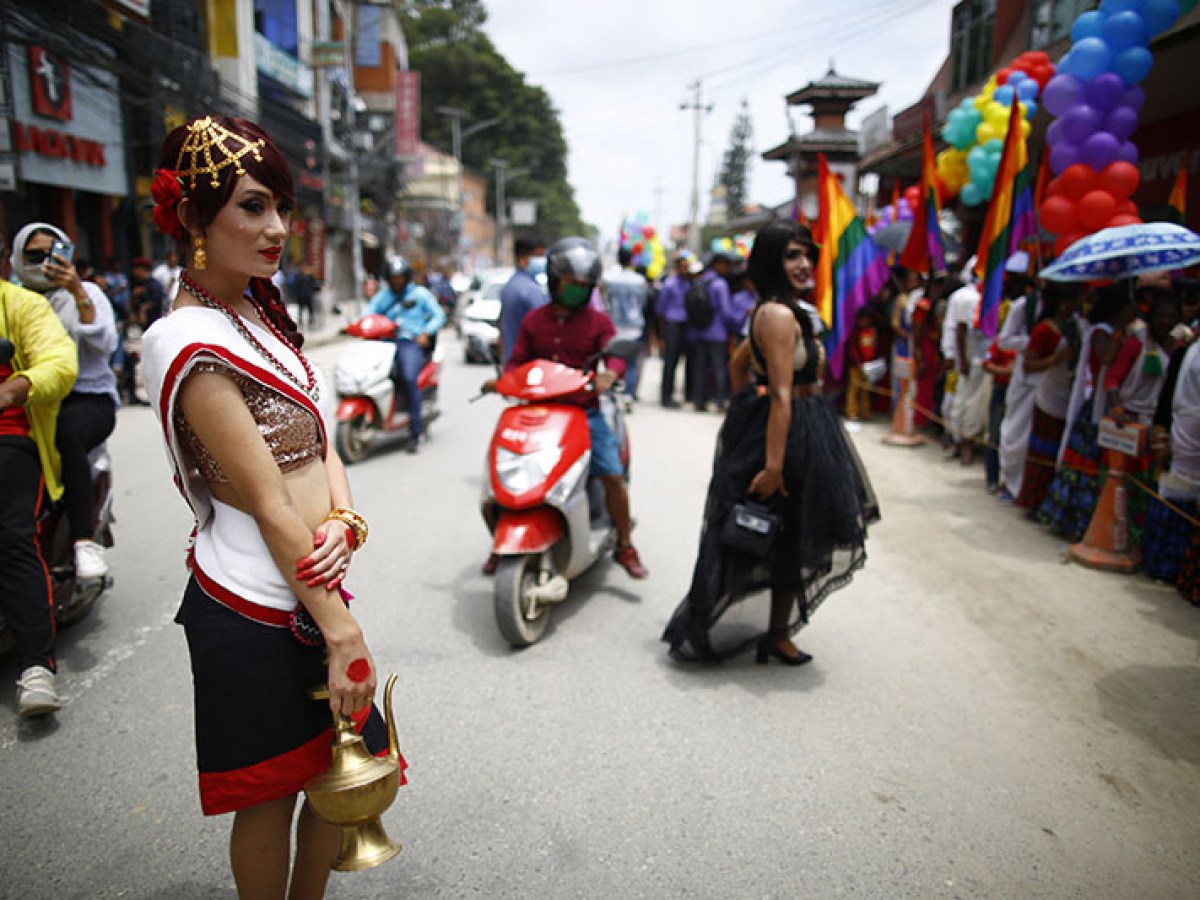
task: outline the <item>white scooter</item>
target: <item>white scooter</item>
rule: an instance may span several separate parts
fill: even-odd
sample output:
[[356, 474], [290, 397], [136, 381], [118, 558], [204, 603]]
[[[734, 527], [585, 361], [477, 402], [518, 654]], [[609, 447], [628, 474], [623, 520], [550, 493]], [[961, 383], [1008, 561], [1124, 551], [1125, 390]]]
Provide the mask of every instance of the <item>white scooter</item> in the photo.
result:
[[[398, 442], [410, 437], [410, 418], [407, 399], [397, 388], [394, 372], [396, 323], [379, 314], [370, 314], [346, 327], [345, 334], [365, 339], [344, 350], [335, 364], [334, 379], [338, 396], [336, 446], [343, 461], [348, 464], [358, 462], [366, 457], [374, 445], [390, 438]], [[444, 357], [444, 347], [439, 343], [419, 374], [417, 388], [422, 394], [422, 420], [426, 427], [439, 416], [438, 397], [438, 381]]]

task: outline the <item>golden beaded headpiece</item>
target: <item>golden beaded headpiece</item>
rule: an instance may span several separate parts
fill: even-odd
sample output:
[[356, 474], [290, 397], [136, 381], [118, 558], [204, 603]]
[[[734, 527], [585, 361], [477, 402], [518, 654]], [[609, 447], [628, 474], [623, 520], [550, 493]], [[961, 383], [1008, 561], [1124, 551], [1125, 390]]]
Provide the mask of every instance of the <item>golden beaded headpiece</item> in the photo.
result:
[[181, 183], [187, 181], [186, 190], [195, 190], [197, 176], [210, 175], [212, 189], [220, 187], [221, 171], [231, 165], [239, 176], [247, 174], [240, 159], [250, 153], [256, 161], [262, 161], [260, 149], [266, 142], [262, 139], [251, 141], [233, 132], [206, 116], [187, 125], [188, 133], [181, 148], [175, 169], [175, 173]]

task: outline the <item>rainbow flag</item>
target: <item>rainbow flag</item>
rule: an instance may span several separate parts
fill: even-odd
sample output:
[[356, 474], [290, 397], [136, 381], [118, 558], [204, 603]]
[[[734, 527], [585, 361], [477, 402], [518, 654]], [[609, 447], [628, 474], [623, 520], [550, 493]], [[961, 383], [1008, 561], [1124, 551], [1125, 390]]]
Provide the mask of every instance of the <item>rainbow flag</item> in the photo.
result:
[[830, 172], [825, 156], [818, 153], [819, 229], [822, 239], [822, 247], [815, 275], [815, 305], [829, 330], [826, 337], [830, 371], [835, 380], [842, 375], [845, 342], [852, 330], [857, 313], [884, 285], [890, 276], [886, 255], [868, 236], [865, 225], [834, 175]]
[[921, 188], [922, 204], [915, 210], [911, 231], [899, 261], [901, 265], [914, 272], [930, 272], [946, 269], [939, 222], [940, 205], [936, 183], [936, 168], [929, 116], [926, 112], [924, 123]]
[[978, 248], [975, 273], [981, 284], [981, 297], [975, 324], [990, 338], [996, 334], [1000, 309], [1005, 263], [1021, 242], [1037, 235], [1037, 223], [1033, 197], [1033, 179], [1021, 124], [1020, 105], [1014, 101], [995, 182], [995, 186]]
[[1177, 176], [1167, 201], [1168, 211], [1168, 220], [1179, 225], [1186, 225], [1188, 181], [1187, 174], [1187, 163], [1186, 159]]

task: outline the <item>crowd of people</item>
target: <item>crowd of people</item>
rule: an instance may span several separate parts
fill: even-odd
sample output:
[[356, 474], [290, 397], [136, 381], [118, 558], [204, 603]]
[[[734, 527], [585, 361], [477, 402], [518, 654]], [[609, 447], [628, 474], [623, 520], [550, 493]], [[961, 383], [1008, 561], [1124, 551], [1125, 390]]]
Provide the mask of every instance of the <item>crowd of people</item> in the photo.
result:
[[[1200, 284], [1178, 272], [1153, 273], [1105, 284], [1042, 281], [1032, 274], [1028, 255], [1020, 250], [1006, 264], [998, 333], [989, 339], [978, 322], [981, 293], [969, 259], [960, 271], [940, 271], [926, 277], [897, 266], [887, 287], [864, 308], [848, 341], [849, 372], [845, 394], [847, 419], [867, 418], [872, 407], [891, 417], [893, 397], [908, 389], [916, 428], [942, 444], [945, 459], [970, 467], [983, 459], [983, 487], [1001, 503], [1013, 505], [1058, 537], [1074, 544], [1085, 538], [1112, 460], [1101, 447], [1100, 430], [1105, 419], [1135, 435], [1144, 430], [1139, 453], [1120, 460], [1128, 485], [1131, 552], [1142, 557], [1147, 575], [1176, 585], [1187, 599], [1200, 604], [1200, 534], [1196, 503], [1200, 496], [1200, 409], [1189, 392], [1200, 373], [1200, 356], [1195, 339], [1200, 329]], [[887, 372], [911, 371], [912, 380], [887, 382]]]

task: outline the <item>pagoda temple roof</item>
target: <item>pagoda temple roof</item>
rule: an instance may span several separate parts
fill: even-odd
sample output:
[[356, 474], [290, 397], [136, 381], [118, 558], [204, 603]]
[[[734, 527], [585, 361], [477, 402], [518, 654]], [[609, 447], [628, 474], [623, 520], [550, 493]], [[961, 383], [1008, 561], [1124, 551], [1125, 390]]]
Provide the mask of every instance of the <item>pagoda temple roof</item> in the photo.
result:
[[873, 95], [879, 90], [880, 83], [847, 77], [836, 73], [831, 60], [829, 71], [820, 80], [812, 82], [788, 95], [786, 99], [789, 105], [798, 105], [808, 103], [835, 100], [854, 102]]
[[833, 130], [827, 129], [818, 129], [808, 133], [793, 136], [786, 142], [762, 153], [762, 158], [766, 160], [787, 160], [797, 154], [815, 154], [819, 152], [830, 154], [851, 154], [857, 157], [859, 144], [858, 132], [848, 129]]

